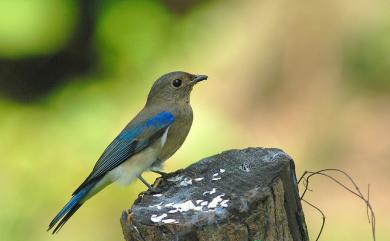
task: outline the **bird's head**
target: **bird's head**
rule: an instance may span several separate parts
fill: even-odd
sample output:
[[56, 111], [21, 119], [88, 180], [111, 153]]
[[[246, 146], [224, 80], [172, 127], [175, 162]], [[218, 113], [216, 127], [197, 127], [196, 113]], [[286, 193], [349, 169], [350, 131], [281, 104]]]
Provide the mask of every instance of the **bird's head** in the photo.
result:
[[190, 94], [194, 85], [208, 78], [206, 75], [196, 75], [180, 71], [168, 73], [160, 77], [154, 84], [150, 92], [149, 93], [147, 103], [152, 103], [165, 101], [166, 102], [185, 102], [189, 103], [190, 98]]

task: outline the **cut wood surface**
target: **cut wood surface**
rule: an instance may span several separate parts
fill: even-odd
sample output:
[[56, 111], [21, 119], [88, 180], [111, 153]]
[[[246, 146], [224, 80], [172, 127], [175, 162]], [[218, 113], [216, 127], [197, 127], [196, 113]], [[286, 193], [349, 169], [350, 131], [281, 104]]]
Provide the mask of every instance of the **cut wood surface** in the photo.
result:
[[125, 240], [130, 241], [163, 241], [167, 240], [200, 241], [234, 240], [243, 241], [304, 241], [309, 240], [297, 186], [293, 160], [281, 150], [272, 148], [249, 148], [242, 150], [230, 150], [214, 156], [203, 159], [185, 169], [170, 174], [161, 178], [156, 179], [156, 192], [141, 193], [129, 211], [122, 213], [121, 222]]

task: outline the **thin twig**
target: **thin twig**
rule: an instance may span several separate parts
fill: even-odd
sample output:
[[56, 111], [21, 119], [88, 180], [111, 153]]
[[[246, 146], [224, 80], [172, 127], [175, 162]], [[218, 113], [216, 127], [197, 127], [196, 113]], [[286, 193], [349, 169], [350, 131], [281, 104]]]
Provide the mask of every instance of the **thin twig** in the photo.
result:
[[304, 180], [302, 179], [306, 176], [307, 172], [308, 171], [304, 171], [304, 172], [300, 178], [299, 179], [297, 183], [300, 184], [301, 180]]
[[326, 218], [324, 214], [321, 209], [317, 207], [311, 203], [305, 200], [306, 199], [300, 199], [303, 201], [307, 204], [309, 205], [318, 211], [322, 216], [322, 222], [320, 230], [315, 240], [318, 241], [321, 235], [325, 225], [325, 222]]
[[[305, 171], [298, 181], [298, 185], [303, 179], [304, 188], [305, 187], [303, 192], [301, 196], [301, 201], [309, 189], [309, 180], [312, 176], [317, 175], [321, 175], [327, 177], [332, 180], [339, 185], [359, 198], [365, 202], [366, 206], [367, 214], [369, 222], [371, 225], [373, 240], [376, 241], [375, 228], [375, 214], [372, 207], [370, 203], [370, 194], [369, 196], [370, 190], [368, 185], [368, 189], [367, 198], [364, 197], [364, 196], [355, 182], [347, 173], [341, 170], [337, 169], [325, 169], [315, 172], [309, 171]], [[338, 180], [332, 176], [326, 173], [326, 172], [330, 172], [333, 171], [343, 174], [346, 178], [347, 177], [354, 187], [355, 191], [348, 187]]]
[[[370, 186], [368, 183], [367, 194], [367, 202], [369, 202], [370, 198]], [[371, 224], [369, 212], [369, 209], [367, 205], [366, 208], [366, 212], [369, 224]]]

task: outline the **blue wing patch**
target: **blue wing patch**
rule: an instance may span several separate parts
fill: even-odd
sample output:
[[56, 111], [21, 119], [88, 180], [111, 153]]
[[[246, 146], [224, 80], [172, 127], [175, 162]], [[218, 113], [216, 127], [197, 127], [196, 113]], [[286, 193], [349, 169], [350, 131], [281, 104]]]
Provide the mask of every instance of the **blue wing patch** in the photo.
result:
[[159, 113], [153, 117], [135, 127], [131, 129], [125, 129], [119, 134], [117, 138], [121, 140], [131, 140], [135, 138], [142, 133], [145, 129], [150, 128], [156, 128], [158, 129], [165, 126], [168, 126], [174, 122], [175, 118], [170, 112], [169, 112], [164, 111]]
[[125, 128], [112, 142], [105, 150], [95, 165], [94, 169], [84, 182], [77, 188], [73, 194], [74, 195], [76, 194], [91, 181], [101, 177], [105, 174], [121, 164], [135, 154], [141, 151], [153, 143], [163, 135], [166, 130], [175, 120], [174, 115], [169, 112], [164, 111], [131, 128]]
[[125, 161], [130, 157], [146, 148], [160, 138], [165, 132], [170, 125], [174, 122], [175, 118], [170, 112], [161, 112], [151, 118], [146, 120], [131, 128], [127, 127], [122, 131], [106, 149], [97, 162], [92, 172], [82, 184], [75, 191], [71, 199], [55, 217], [49, 225], [48, 231], [58, 223], [53, 232], [54, 233], [58, 232], [73, 214], [80, 208], [82, 200], [100, 179], [109, 171], [113, 169]]

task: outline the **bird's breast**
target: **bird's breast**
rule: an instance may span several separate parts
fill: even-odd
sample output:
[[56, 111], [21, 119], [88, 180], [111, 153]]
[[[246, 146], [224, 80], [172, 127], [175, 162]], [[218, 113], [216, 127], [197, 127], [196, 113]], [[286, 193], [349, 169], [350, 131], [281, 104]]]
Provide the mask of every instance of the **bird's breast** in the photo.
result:
[[185, 106], [179, 107], [175, 110], [172, 111], [175, 113], [175, 120], [173, 124], [169, 127], [169, 131], [167, 134], [166, 142], [161, 151], [159, 158], [161, 161], [165, 161], [175, 153], [181, 146], [184, 142], [190, 130], [193, 120], [193, 116], [192, 109], [190, 105], [186, 104]]

